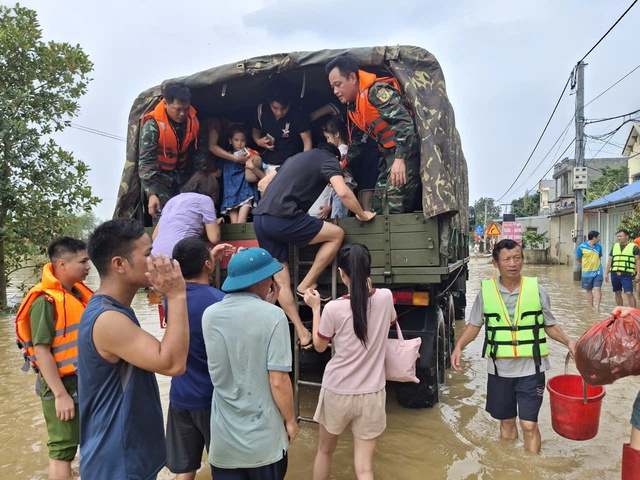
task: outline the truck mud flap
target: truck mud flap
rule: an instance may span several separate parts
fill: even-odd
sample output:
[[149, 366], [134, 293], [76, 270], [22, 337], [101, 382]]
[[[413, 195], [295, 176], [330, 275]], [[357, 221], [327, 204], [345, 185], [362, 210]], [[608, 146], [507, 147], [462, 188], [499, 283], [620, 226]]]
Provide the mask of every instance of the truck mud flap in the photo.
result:
[[416, 375], [421, 383], [396, 383], [396, 398], [399, 404], [407, 408], [429, 408], [438, 403], [440, 385], [444, 384], [445, 354], [445, 345], [446, 343], [443, 313], [438, 307], [437, 312], [438, 320], [436, 331], [424, 333], [420, 335], [412, 335], [406, 334], [405, 338], [418, 336], [422, 337], [422, 344], [420, 350], [420, 357], [417, 362]]

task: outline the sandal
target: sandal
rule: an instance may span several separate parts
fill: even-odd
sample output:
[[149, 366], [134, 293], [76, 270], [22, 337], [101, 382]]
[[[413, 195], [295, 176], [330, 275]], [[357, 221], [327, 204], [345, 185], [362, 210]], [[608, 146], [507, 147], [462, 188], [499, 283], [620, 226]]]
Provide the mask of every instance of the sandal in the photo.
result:
[[298, 344], [301, 350], [310, 350], [314, 349], [313, 343], [313, 339], [311, 339], [308, 344], [302, 345], [300, 341], [298, 341]]
[[[321, 302], [325, 303], [333, 299], [330, 292], [322, 288], [320, 288], [316, 287], [315, 289], [318, 293], [320, 297]], [[298, 298], [304, 301], [304, 293], [300, 292], [301, 291], [296, 290], [296, 294]]]

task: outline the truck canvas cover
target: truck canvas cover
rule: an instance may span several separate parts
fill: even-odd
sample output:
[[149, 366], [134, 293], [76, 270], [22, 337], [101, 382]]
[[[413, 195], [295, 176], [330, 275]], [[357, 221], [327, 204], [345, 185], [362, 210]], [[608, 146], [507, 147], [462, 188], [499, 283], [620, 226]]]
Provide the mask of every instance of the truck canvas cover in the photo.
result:
[[[231, 116], [237, 118], [238, 112], [244, 112], [249, 118], [263, 98], [264, 89], [275, 76], [283, 76], [296, 89], [295, 93], [309, 111], [331, 102], [336, 102], [323, 67], [337, 55], [348, 54], [355, 58], [361, 68], [381, 76], [393, 75], [398, 81], [413, 110], [421, 145], [422, 208], [426, 218], [440, 215], [453, 222], [453, 226], [462, 232], [468, 231], [468, 192], [467, 167], [455, 121], [453, 109], [447, 97], [443, 72], [434, 56], [422, 48], [410, 46], [376, 47], [343, 49], [268, 55], [216, 67], [188, 76], [171, 80], [182, 82], [191, 89], [192, 101], [200, 119]], [[141, 93], [135, 101], [129, 114], [126, 157], [114, 217], [142, 218], [142, 197], [138, 171], [138, 140], [141, 117], [155, 106], [161, 97], [161, 86], [156, 86]]]

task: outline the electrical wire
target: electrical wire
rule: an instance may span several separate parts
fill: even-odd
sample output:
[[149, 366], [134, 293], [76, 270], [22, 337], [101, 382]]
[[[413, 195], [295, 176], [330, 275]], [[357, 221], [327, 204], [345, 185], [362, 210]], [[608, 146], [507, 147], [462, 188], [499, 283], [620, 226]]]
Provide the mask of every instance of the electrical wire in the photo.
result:
[[590, 138], [596, 140], [604, 140], [615, 135], [625, 124], [630, 123], [635, 121], [635, 119], [628, 119], [624, 121], [621, 124], [613, 130], [609, 132], [603, 134], [593, 135], [585, 135], [585, 137]]
[[633, 2], [627, 9], [618, 19], [607, 31], [579, 61], [579, 63], [586, 59], [586, 58], [607, 36], [625, 16], [637, 2], [639, 0], [634, 0]]
[[93, 134], [119, 141], [126, 142], [126, 138], [113, 134], [99, 130], [73, 123], [71, 123], [70, 127], [84, 132]]
[[563, 97], [571, 80], [571, 75], [567, 80], [550, 116], [532, 151], [524, 165], [515, 179], [509, 187], [501, 197], [496, 200], [499, 202], [511, 191], [512, 188], [521, 176], [524, 171], [529, 163], [541, 141]]
[[563, 152], [562, 152], [557, 161], [553, 163], [540, 179], [537, 183], [540, 183], [546, 176], [564, 157], [564, 155], [567, 151], [575, 142], [575, 137], [567, 146]]
[[[545, 126], [528, 159], [516, 178], [507, 190], [497, 201], [502, 200], [511, 190], [526, 168], [537, 148], [553, 117], [570, 81], [571, 82], [574, 75], [574, 70], [568, 79], [558, 101], [555, 106], [550, 117]], [[579, 61], [579, 63], [585, 60], [609, 34], [626, 15], [637, 2], [639, 0], [635, 0], [605, 33], [587, 52]], [[638, 69], [640, 65], [638, 66], [586, 104], [585, 106], [590, 104], [603, 95]], [[541, 182], [544, 178], [555, 165], [555, 162], [540, 180]], [[571, 145], [571, 144], [565, 149], [565, 153]], [[536, 167], [535, 172], [538, 167]]]
[[598, 95], [591, 100], [587, 103], [586, 102], [585, 107], [589, 105], [606, 93], [625, 79], [640, 68], [640, 64], [632, 70], [617, 81]]
[[636, 110], [628, 113], [616, 116], [605, 118], [593, 120], [586, 121], [584, 125], [589, 124], [599, 123], [607, 121], [613, 120], [630, 116], [635, 114], [640, 113], [640, 109]]
[[556, 153], [552, 158], [556, 157], [560, 149], [562, 144], [565, 140], [568, 133], [569, 128], [575, 119], [573, 117], [568, 123], [563, 131], [558, 138], [554, 143], [547, 153], [525, 180], [514, 190], [519, 192], [521, 189], [542, 165], [549, 156], [557, 144], [558, 146]]

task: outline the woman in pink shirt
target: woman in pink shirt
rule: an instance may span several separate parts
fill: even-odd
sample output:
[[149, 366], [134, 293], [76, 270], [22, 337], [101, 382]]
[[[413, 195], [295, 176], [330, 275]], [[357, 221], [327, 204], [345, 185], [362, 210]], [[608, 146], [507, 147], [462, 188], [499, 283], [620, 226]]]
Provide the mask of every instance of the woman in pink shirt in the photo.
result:
[[324, 480], [329, 478], [331, 461], [339, 436], [350, 423], [353, 434], [355, 471], [359, 480], [373, 479], [373, 458], [377, 439], [386, 427], [385, 404], [386, 400], [384, 367], [386, 338], [390, 327], [397, 318], [390, 289], [372, 289], [370, 281], [371, 257], [366, 245], [354, 244], [341, 247], [337, 259], [340, 276], [348, 290], [349, 294], [328, 303], [321, 314], [320, 298], [316, 290], [307, 290], [304, 301], [313, 309], [313, 345], [318, 352], [324, 352], [331, 340], [335, 349], [334, 355], [325, 368], [319, 400], [314, 419], [320, 424], [318, 449], [314, 464], [313, 480]]

